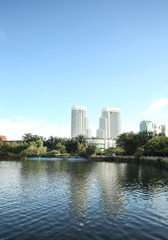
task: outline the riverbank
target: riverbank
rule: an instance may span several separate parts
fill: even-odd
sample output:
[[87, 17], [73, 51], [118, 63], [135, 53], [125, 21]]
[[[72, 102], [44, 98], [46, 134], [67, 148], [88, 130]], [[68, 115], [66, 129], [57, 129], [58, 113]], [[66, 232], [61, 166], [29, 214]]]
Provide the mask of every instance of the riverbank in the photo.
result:
[[[88, 161], [99, 162], [110, 162], [125, 163], [129, 163], [144, 164], [163, 168], [168, 170], [168, 158], [164, 157], [153, 157], [147, 156], [149, 157], [143, 157], [139, 159], [138, 159], [133, 156], [109, 156], [101, 155], [99, 156], [90, 156], [86, 158]], [[19, 161], [23, 161], [32, 159], [29, 157], [11, 157], [8, 156], [0, 158], [0, 161], [13, 161], [11, 160]], [[51, 158], [56, 159], [60, 159], [68, 161], [70, 159], [75, 159], [82, 158], [79, 156], [56, 156]], [[50, 159], [47, 157], [38, 157], [38, 160], [43, 159]]]
[[1, 155], [0, 160], [1, 161], [14, 161], [12, 160], [18, 161], [22, 161], [28, 159], [25, 157], [21, 157], [17, 156], [13, 157], [9, 156], [4, 156], [2, 157]]
[[90, 161], [103, 161], [110, 162], [127, 163], [132, 163], [145, 164], [163, 168], [168, 169], [168, 158], [164, 157], [153, 157], [147, 156], [149, 157], [143, 157], [139, 159], [137, 159], [133, 156], [93, 156], [88, 159]]

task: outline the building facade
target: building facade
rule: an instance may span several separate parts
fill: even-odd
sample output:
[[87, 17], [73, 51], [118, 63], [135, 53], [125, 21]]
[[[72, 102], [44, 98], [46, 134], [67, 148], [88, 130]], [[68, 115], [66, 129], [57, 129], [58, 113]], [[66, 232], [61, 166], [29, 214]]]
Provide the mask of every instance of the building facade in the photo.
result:
[[109, 139], [88, 139], [87, 141], [88, 143], [92, 143], [96, 145], [96, 147], [100, 148], [102, 151], [103, 151], [108, 148], [112, 147], [116, 148], [116, 141], [111, 139], [107, 140]]
[[157, 134], [162, 133], [166, 135], [164, 136], [168, 136], [168, 127], [165, 125], [157, 125], [152, 122], [153, 121], [144, 120], [140, 122], [140, 132], [146, 131], [150, 131], [155, 133]]
[[161, 133], [165, 134], [165, 136], [168, 136], [168, 126], [164, 125], [161, 125]]
[[7, 141], [6, 136], [4, 136], [0, 135], [0, 139], [1, 138], [3, 142]]
[[117, 108], [102, 108], [102, 117], [100, 117], [99, 122], [99, 128], [97, 131], [97, 137], [102, 138], [112, 139], [116, 139], [121, 133], [121, 110]]
[[150, 131], [154, 132], [156, 127], [155, 128], [155, 124], [150, 121], [146, 120], [144, 120], [140, 122], [140, 132], [146, 131]]
[[87, 107], [85, 106], [72, 106], [71, 115], [71, 137], [75, 137], [81, 134], [86, 136], [87, 137], [91, 137], [91, 130], [89, 128], [89, 120], [87, 116]]

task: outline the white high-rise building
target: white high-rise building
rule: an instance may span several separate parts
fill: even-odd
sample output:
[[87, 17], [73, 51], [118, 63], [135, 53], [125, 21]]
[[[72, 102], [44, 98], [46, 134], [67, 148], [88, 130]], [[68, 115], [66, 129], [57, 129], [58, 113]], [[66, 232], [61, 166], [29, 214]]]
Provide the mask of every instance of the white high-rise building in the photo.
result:
[[161, 133], [165, 134], [165, 136], [168, 136], [168, 126], [166, 125], [161, 125]]
[[91, 130], [89, 128], [89, 120], [87, 116], [87, 107], [85, 106], [72, 106], [71, 117], [71, 137], [75, 137], [81, 134], [87, 136], [87, 137], [91, 137]]
[[99, 120], [99, 129], [97, 129], [97, 137], [102, 138], [106, 138], [107, 132], [107, 119], [103, 117], [100, 117]]
[[155, 124], [150, 121], [146, 120], [144, 120], [140, 122], [140, 132], [146, 131], [150, 131], [155, 132], [155, 128], [156, 128]]
[[121, 133], [121, 110], [117, 108], [102, 108], [102, 116], [99, 120], [99, 128], [97, 131], [97, 136], [101, 138], [103, 138], [116, 139]]
[[166, 135], [164, 136], [168, 136], [168, 127], [165, 125], [157, 125], [152, 122], [153, 121], [144, 120], [140, 122], [140, 132], [146, 131], [150, 132], [150, 131], [155, 133], [157, 134], [162, 133]]

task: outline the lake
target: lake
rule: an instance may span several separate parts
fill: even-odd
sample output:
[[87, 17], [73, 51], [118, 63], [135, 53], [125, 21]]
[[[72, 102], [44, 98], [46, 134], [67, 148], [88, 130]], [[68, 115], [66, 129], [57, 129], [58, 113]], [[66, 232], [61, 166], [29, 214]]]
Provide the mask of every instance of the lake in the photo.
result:
[[121, 163], [93, 162], [89, 162], [83, 159], [65, 161], [61, 160], [50, 159], [46, 160], [42, 159], [34, 159], [25, 161], [0, 161], [0, 240], [32, 240], [36, 239], [45, 240], [47, 239], [52, 240], [75, 239], [86, 240], [90, 239], [94, 240], [105, 239], [133, 239], [140, 240], [167, 239], [168, 233], [168, 171], [158, 168], [144, 165]]

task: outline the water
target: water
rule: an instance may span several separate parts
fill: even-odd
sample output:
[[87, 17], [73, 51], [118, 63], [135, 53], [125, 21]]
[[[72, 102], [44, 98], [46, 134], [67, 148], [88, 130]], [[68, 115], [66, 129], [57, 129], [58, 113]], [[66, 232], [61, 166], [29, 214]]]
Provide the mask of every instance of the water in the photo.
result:
[[49, 239], [51, 240], [76, 239], [86, 240], [91, 239], [147, 239], [167, 239], [168, 231], [168, 172], [163, 170], [152, 167], [133, 164], [122, 164], [114, 163], [96, 162], [90, 163], [86, 161], [63, 161], [59, 160], [55, 161], [40, 161], [36, 159], [33, 161], [0, 161], [0, 240], [11, 240], [15, 239], [19, 240], [38, 239], [42, 240]]

